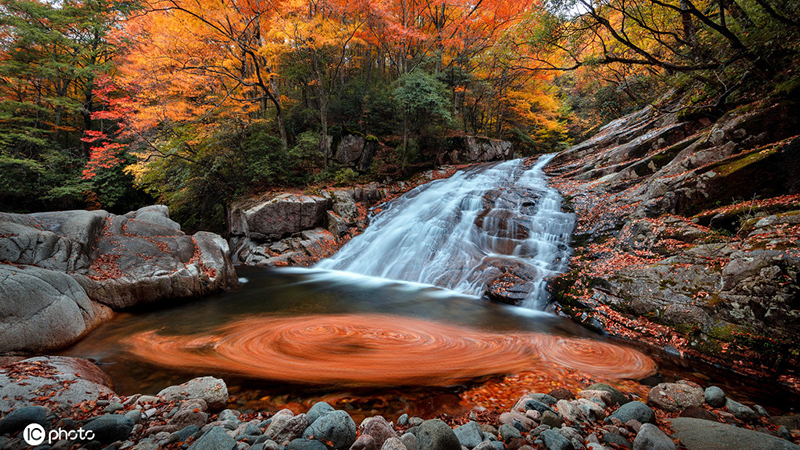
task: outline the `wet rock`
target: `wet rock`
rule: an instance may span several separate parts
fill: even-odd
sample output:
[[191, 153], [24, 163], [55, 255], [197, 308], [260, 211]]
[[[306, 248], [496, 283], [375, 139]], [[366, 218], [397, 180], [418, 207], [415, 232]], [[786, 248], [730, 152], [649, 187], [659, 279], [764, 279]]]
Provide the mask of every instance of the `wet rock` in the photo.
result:
[[375, 416], [365, 420], [363, 427], [363, 433], [371, 436], [374, 438], [376, 447], [381, 448], [387, 439], [398, 437], [392, 426], [388, 423], [384, 417], [380, 416]]
[[407, 450], [404, 444], [399, 438], [394, 437], [386, 440], [382, 446], [380, 450]]
[[716, 386], [710, 386], [704, 390], [704, 399], [710, 406], [715, 407], [720, 407], [724, 406], [726, 398], [724, 393], [722, 389]]
[[379, 448], [376, 444], [375, 439], [371, 435], [367, 434], [363, 434], [357, 438], [350, 448], [350, 450], [379, 450]]
[[759, 415], [751, 408], [733, 400], [729, 398], [726, 399], [725, 407], [738, 419], [747, 422], [754, 421], [758, 419]]
[[500, 426], [499, 431], [500, 436], [503, 441], [509, 441], [510, 439], [522, 437], [522, 436], [519, 430], [512, 426], [507, 424], [505, 424]]
[[483, 441], [483, 433], [479, 425], [475, 422], [471, 422], [458, 427], [453, 430], [461, 445], [470, 449], [474, 448]]
[[0, 422], [0, 435], [7, 434], [12, 434], [24, 429], [28, 424], [35, 423], [44, 426], [48, 425], [47, 416], [48, 410], [41, 406], [27, 406], [10, 411]]
[[593, 390], [605, 391], [610, 393], [612, 398], [612, 402], [617, 403], [623, 405], [631, 401], [626, 395], [625, 395], [615, 388], [607, 384], [603, 383], [596, 383], [586, 388], [586, 390], [592, 391]]
[[321, 440], [330, 441], [335, 450], [347, 449], [355, 442], [357, 432], [355, 423], [348, 413], [344, 411], [338, 410], [321, 416], [310, 426], [303, 433], [303, 437], [308, 439], [310, 435], [317, 440]]
[[615, 418], [624, 423], [630, 420], [636, 420], [643, 424], [646, 423], [655, 423], [655, 415], [652, 409], [643, 403], [638, 401], [632, 401], [623, 405], [611, 414], [608, 418]]
[[416, 435], [417, 443], [417, 450], [461, 450], [461, 446], [453, 430], [444, 422], [438, 419], [434, 419], [425, 421], [420, 425]]
[[699, 419], [685, 418], [669, 419], [673, 431], [672, 438], [677, 438], [689, 450], [795, 450], [800, 449], [797, 445], [777, 437], [751, 430], [733, 426]]
[[575, 450], [570, 440], [565, 437], [558, 432], [554, 430], [544, 430], [539, 436], [542, 440], [548, 450]]
[[122, 415], [112, 414], [106, 414], [92, 419], [82, 426], [84, 430], [94, 432], [95, 440], [99, 441], [106, 444], [116, 441], [122, 441], [126, 440], [133, 430], [134, 424], [133, 420]]
[[704, 391], [697, 384], [682, 380], [676, 383], [661, 383], [650, 390], [647, 397], [647, 403], [661, 409], [671, 412], [678, 412], [689, 406], [699, 406], [703, 404], [704, 400]]
[[210, 410], [219, 410], [225, 407], [228, 399], [228, 392], [226, 384], [222, 379], [207, 376], [205, 377], [199, 377], [177, 386], [171, 386], [160, 391], [156, 396], [164, 398], [165, 401], [177, 401], [191, 399], [200, 399], [204, 400]]
[[[111, 382], [107, 375], [91, 362], [83, 359], [59, 356], [49, 356], [24, 359], [0, 368], [0, 412], [6, 412], [41, 402], [36, 398], [46, 398], [47, 408], [62, 409], [70, 409], [75, 405], [87, 400], [97, 400], [100, 396], [114, 394], [109, 387]], [[27, 379], [12, 375], [14, 373], [27, 374]]]
[[662, 431], [654, 425], [650, 424], [644, 424], [637, 433], [633, 445], [633, 450], [675, 450], [675, 443]]

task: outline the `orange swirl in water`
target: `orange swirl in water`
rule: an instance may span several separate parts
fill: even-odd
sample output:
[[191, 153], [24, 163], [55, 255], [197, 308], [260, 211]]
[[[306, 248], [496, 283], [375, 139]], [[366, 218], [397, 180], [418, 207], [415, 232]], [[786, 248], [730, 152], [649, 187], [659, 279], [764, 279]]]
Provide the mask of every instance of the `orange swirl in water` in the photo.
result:
[[644, 377], [654, 371], [653, 361], [635, 350], [583, 339], [570, 339], [535, 333], [515, 334], [496, 334], [412, 318], [380, 315], [327, 315], [292, 317], [262, 317], [240, 320], [219, 329], [211, 335], [191, 336], [161, 336], [152, 331], [133, 335], [130, 351], [140, 358], [160, 365], [177, 368], [214, 370], [256, 378], [302, 383], [353, 385], [448, 385], [460, 381], [490, 375], [514, 373], [546, 367], [548, 362], [553, 362], [591, 374], [615, 377]]

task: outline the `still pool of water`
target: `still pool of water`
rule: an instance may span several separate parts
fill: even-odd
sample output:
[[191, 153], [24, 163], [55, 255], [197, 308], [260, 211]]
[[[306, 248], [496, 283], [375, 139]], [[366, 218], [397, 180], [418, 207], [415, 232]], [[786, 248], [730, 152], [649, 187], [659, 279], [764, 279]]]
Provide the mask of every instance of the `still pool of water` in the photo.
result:
[[[658, 355], [645, 355], [629, 347], [607, 341], [565, 319], [543, 312], [497, 304], [427, 285], [398, 282], [338, 272], [309, 269], [269, 269], [241, 267], [236, 270], [245, 282], [241, 288], [202, 299], [119, 315], [61, 354], [94, 359], [111, 377], [119, 394], [152, 393], [197, 376], [210, 375], [224, 378], [240, 409], [277, 409], [286, 405], [300, 412], [320, 399], [351, 410], [355, 416], [379, 413], [392, 417], [404, 412], [431, 416], [439, 412], [460, 413], [472, 406], [468, 399], [500, 397], [502, 390], [511, 391], [510, 397], [563, 384], [575, 388], [593, 380], [612, 381], [624, 378], [642, 379], [657, 370], [668, 379], [680, 377], [721, 384], [729, 390], [764, 399], [774, 396], [754, 389], [753, 384], [703, 366], [683, 364]], [[502, 374], [529, 374], [517, 379], [520, 386], [508, 388]]]

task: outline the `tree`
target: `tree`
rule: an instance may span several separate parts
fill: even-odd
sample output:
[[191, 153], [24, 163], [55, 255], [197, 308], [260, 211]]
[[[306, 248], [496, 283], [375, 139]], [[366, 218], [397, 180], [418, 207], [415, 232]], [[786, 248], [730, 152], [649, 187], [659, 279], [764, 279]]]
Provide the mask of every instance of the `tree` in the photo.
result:
[[445, 86], [440, 82], [425, 72], [419, 70], [404, 75], [396, 81], [393, 91], [393, 97], [403, 117], [403, 142], [402, 159], [404, 166], [408, 161], [409, 134], [413, 131], [418, 137], [426, 131], [437, 125], [448, 125], [452, 119]]

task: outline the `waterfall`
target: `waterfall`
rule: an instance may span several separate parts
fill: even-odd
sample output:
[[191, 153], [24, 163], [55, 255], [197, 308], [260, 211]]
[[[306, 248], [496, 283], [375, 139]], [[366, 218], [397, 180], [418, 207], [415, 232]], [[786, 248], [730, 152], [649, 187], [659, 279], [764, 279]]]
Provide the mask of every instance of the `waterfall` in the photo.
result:
[[548, 187], [542, 168], [554, 155], [544, 155], [532, 167], [526, 168], [524, 159], [477, 166], [458, 172], [451, 177], [419, 186], [391, 202], [379, 213], [374, 216], [365, 232], [349, 241], [336, 255], [319, 263], [317, 268], [343, 271], [384, 278], [430, 284], [475, 296], [485, 295], [493, 282], [499, 285], [510, 286], [514, 302], [529, 308], [542, 308], [547, 300], [546, 279], [564, 270], [570, 253], [568, 242], [574, 223], [574, 215], [561, 212], [561, 197], [555, 189]]

